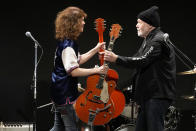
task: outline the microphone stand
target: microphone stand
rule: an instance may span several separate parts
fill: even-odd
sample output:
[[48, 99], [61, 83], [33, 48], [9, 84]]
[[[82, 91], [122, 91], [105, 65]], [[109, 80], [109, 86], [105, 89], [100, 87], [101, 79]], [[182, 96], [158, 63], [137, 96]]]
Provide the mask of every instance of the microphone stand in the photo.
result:
[[[37, 127], [36, 125], [37, 121], [37, 68], [38, 64], [40, 61], [43, 54], [43, 49], [40, 44], [39, 44], [37, 40], [34, 39], [30, 32], [27, 31], [25, 34], [27, 37], [31, 38], [34, 42], [34, 46], [35, 50], [34, 53], [35, 51], [34, 64], [34, 70], [33, 81], [33, 85], [31, 85], [31, 89], [33, 89], [33, 131], [36, 131]], [[38, 59], [37, 54], [37, 47], [39, 46], [41, 48], [42, 52], [40, 57], [38, 61], [37, 57]]]
[[[181, 51], [170, 41], [168, 33], [167, 36], [163, 36], [165, 37], [164, 40], [167, 44], [168, 46], [169, 44], [172, 45], [176, 50], [177, 52], [178, 50], [179, 55], [180, 54], [194, 66], [195, 69], [196, 65], [190, 58], [187, 57], [189, 56], [186, 55]], [[186, 65], [189, 69], [193, 69], [187, 64], [186, 64], [177, 53], [175, 53], [175, 54], [183, 64], [185, 64], [185, 67]]]
[[[37, 125], [37, 66], [43, 54], [43, 50], [41, 46], [38, 42], [38, 41], [34, 39], [35, 40], [33, 40], [35, 44], [34, 46], [35, 50], [34, 53], [35, 51], [34, 64], [34, 70], [33, 83], [33, 87], [32, 85], [33, 89], [33, 131], [36, 131], [37, 127], [36, 123]], [[37, 54], [37, 49], [38, 45], [42, 50], [42, 53], [40, 57], [39, 61], [38, 61], [37, 57], [38, 59]]]
[[37, 62], [38, 64], [37, 59], [37, 46], [40, 44], [36, 41], [34, 41], [35, 43], [34, 47], [35, 49], [34, 67], [34, 71], [33, 84], [33, 131], [36, 131], [37, 115]]

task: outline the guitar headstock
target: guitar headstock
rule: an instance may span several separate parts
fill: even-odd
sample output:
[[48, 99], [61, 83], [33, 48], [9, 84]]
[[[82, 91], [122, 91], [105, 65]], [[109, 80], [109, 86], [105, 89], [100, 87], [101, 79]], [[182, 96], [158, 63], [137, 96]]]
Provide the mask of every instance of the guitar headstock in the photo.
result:
[[105, 30], [105, 23], [104, 25], [105, 20], [102, 18], [97, 18], [95, 21], [95, 28], [98, 33], [103, 33]]
[[115, 40], [119, 37], [122, 30], [122, 27], [118, 24], [113, 24], [111, 27], [110, 35], [110, 39], [113, 40]]

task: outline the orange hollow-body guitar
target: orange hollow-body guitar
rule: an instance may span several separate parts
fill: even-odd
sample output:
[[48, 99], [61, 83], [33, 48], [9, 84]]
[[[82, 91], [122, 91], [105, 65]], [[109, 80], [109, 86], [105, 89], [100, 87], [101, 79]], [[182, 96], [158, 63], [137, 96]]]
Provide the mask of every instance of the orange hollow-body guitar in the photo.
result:
[[[115, 89], [110, 96], [111, 101], [112, 99], [113, 105], [115, 110], [113, 115], [113, 119], [120, 115], [122, 112], [125, 106], [125, 97], [123, 93], [119, 90], [117, 90]], [[110, 37], [110, 42], [108, 48], [109, 51], [112, 51], [115, 40], [119, 37], [119, 33], [121, 30], [122, 29], [120, 25], [118, 24], [113, 24], [111, 28]]]
[[[113, 101], [110, 97], [112, 93], [115, 89], [117, 80], [118, 80], [118, 75], [116, 71], [111, 69], [109, 69], [107, 73], [107, 75], [97, 75], [99, 74], [92, 75], [87, 78], [87, 86], [84, 92], [80, 95], [76, 101], [75, 109], [78, 117], [84, 122], [90, 125], [103, 125], [107, 123], [113, 118], [114, 118], [115, 110], [114, 105], [115, 105]], [[104, 26], [104, 19], [100, 18], [96, 19], [96, 29], [99, 34], [99, 43], [103, 42], [103, 33], [105, 29]], [[101, 65], [106, 64], [108, 64], [104, 62], [103, 56], [100, 56], [100, 63]], [[100, 52], [105, 50], [101, 49], [100, 48]], [[114, 101], [116, 101], [115, 98]]]

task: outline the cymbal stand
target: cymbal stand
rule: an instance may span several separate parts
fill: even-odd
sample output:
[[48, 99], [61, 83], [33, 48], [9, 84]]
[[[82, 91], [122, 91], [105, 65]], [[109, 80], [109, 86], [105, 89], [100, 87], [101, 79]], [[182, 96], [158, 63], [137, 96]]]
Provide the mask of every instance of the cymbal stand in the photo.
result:
[[[131, 123], [135, 123], [134, 120], [134, 102], [131, 97], [129, 100], [129, 102], [131, 105], [131, 115], [130, 119]], [[130, 91], [130, 95], [132, 95], [133, 91], [133, 86], [131, 85], [127, 87], [127, 91], [128, 89]]]
[[[192, 118], [194, 119], [194, 130], [196, 130], [196, 110], [195, 110], [193, 116], [192, 114]], [[196, 81], [195, 83], [194, 87], [195, 85], [194, 89], [194, 93], [193, 94], [195, 100], [196, 96]]]
[[194, 111], [194, 115], [193, 113], [192, 117], [194, 120], [194, 130], [196, 131], [196, 111]]
[[195, 82], [193, 94], [194, 100], [196, 97], [196, 80]]

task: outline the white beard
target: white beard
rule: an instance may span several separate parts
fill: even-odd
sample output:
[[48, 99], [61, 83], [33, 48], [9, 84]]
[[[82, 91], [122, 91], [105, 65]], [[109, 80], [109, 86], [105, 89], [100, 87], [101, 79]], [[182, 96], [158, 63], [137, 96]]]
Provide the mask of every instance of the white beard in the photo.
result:
[[139, 37], [142, 37], [142, 32], [138, 31], [137, 33]]

